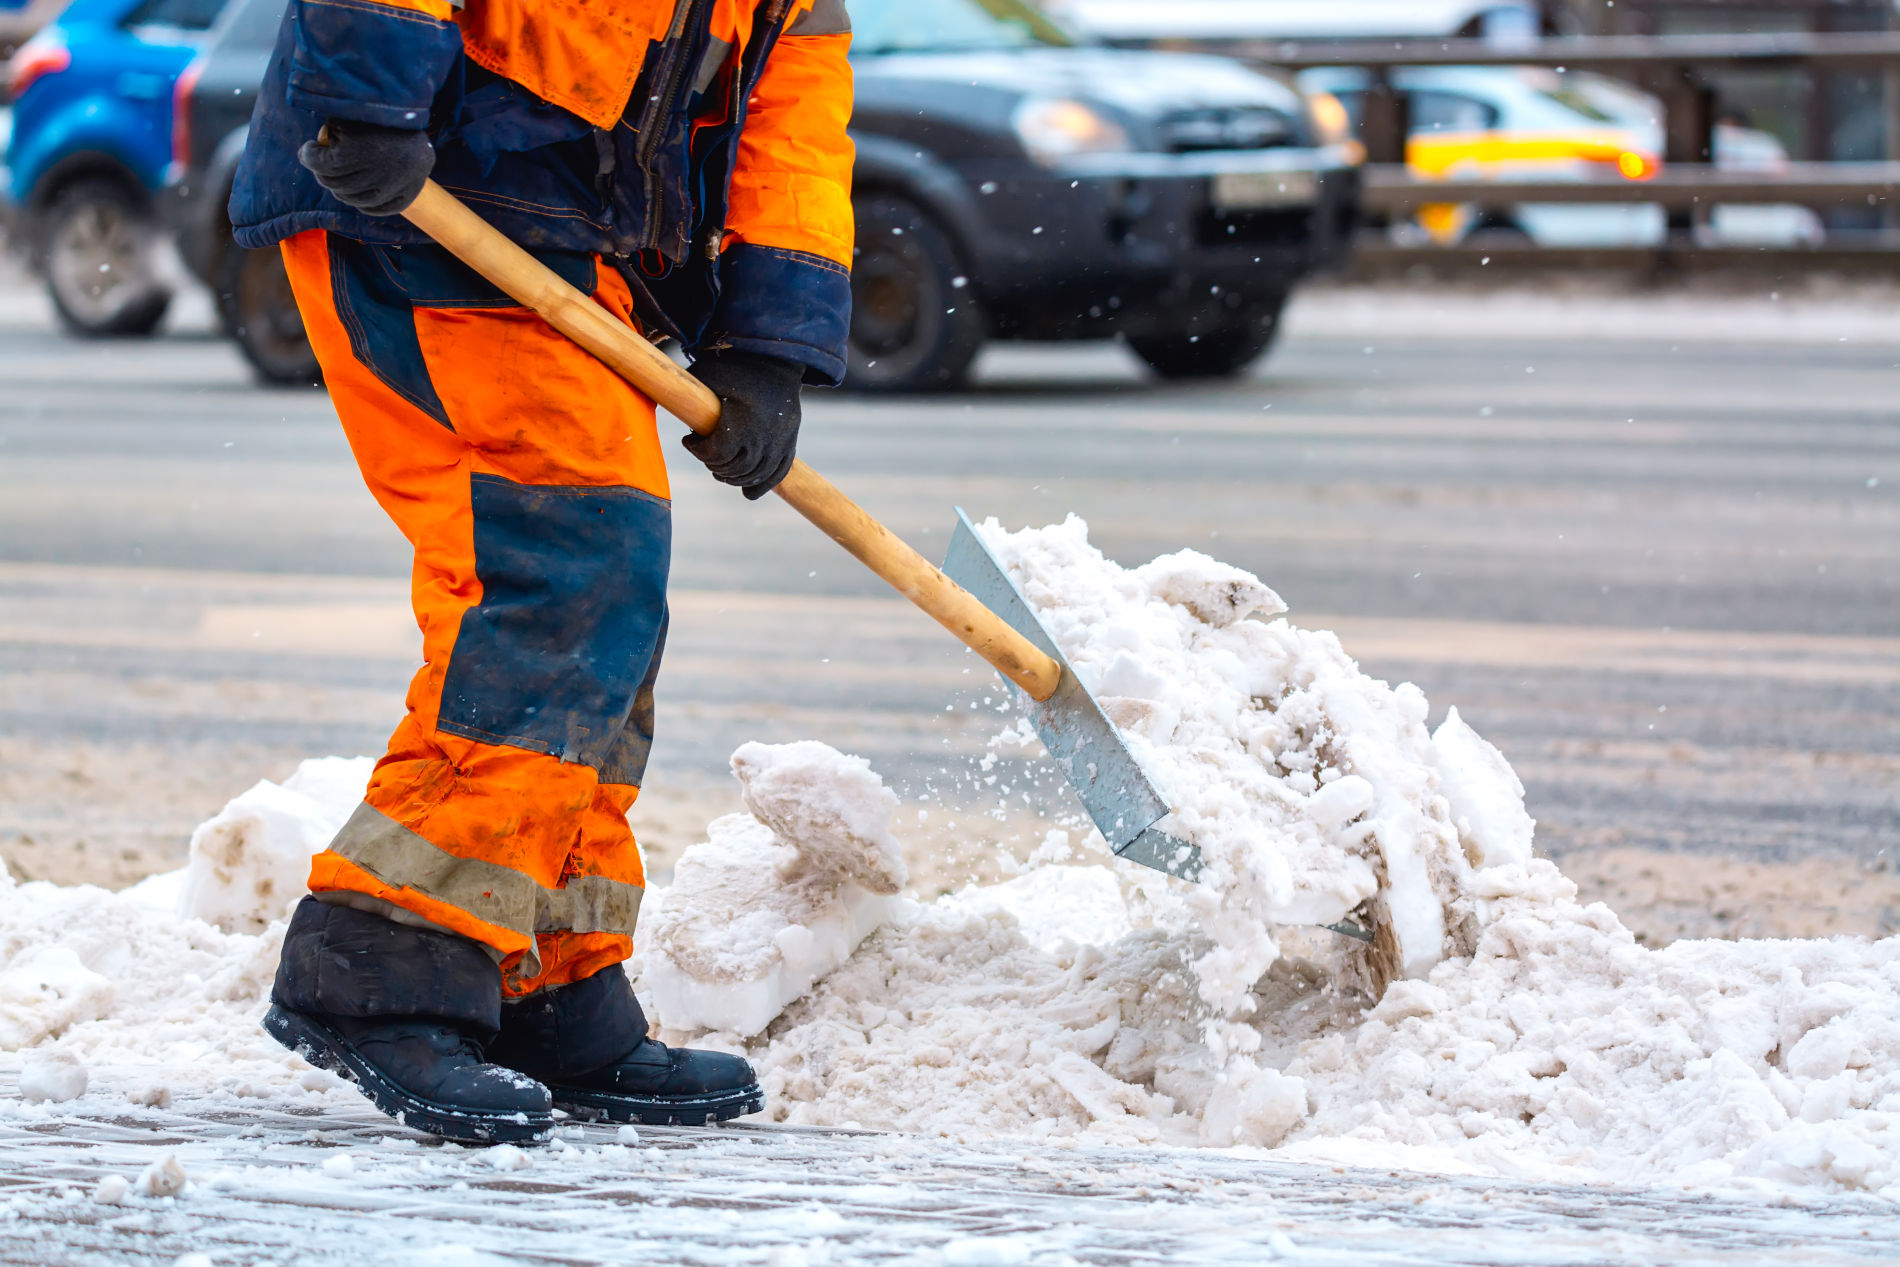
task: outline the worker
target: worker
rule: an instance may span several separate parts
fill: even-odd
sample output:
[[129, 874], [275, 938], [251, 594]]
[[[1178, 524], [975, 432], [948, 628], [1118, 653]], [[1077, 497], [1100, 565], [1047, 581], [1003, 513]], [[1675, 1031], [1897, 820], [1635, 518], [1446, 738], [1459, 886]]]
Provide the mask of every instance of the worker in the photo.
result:
[[676, 338], [724, 409], [717, 428], [684, 443], [715, 477], [756, 500], [787, 475], [796, 450], [802, 384], [835, 385], [843, 375], [852, 244], [849, 25], [842, 0], [291, 0], [261, 92], [230, 204], [238, 244], [280, 249], [307, 333], [367, 487], [413, 546], [412, 598], [425, 658], [361, 805], [310, 868], [309, 895], [292, 912], [265, 1026], [280, 1042], [354, 1079], [383, 1111], [445, 1138], [480, 1142], [547, 1138], [554, 1110], [617, 1121], [706, 1123], [761, 1109], [762, 1088], [741, 1057], [668, 1047], [653, 1039], [624, 969], [645, 881], [628, 820], [653, 743], [654, 693], [666, 630], [671, 494], [652, 401], [425, 237], [399, 215], [432, 177], [640, 335]]

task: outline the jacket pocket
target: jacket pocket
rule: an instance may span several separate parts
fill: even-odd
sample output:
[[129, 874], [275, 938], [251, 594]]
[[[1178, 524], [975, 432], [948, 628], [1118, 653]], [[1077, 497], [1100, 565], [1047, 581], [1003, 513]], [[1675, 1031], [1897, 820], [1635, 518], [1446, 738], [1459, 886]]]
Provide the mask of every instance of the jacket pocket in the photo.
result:
[[651, 44], [665, 39], [672, 17], [672, 6], [654, 2], [631, 5], [584, 4], [576, 0], [471, 0], [457, 15], [467, 56], [478, 64], [521, 85], [538, 96], [602, 128], [611, 128], [624, 110]]

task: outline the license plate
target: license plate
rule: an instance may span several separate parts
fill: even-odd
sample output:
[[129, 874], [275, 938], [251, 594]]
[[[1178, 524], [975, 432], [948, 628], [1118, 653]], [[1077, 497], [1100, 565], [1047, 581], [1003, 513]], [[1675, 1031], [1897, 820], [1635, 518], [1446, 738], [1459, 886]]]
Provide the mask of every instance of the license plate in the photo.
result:
[[1318, 198], [1318, 181], [1315, 173], [1303, 171], [1278, 172], [1233, 172], [1216, 174], [1212, 180], [1211, 200], [1216, 211], [1221, 212], [1313, 204]]

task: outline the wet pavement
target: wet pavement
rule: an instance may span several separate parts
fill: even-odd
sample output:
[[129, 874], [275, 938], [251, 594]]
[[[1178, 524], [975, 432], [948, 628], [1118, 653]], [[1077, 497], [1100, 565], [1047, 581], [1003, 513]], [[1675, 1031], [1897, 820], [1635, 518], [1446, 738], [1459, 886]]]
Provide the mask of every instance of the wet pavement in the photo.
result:
[[[717, 1129], [641, 1128], [630, 1145], [611, 1127], [568, 1125], [556, 1149], [467, 1150], [420, 1137], [377, 1115], [234, 1097], [118, 1111], [19, 1108], [8, 1085], [0, 1101], [0, 1262], [170, 1264], [197, 1253], [214, 1263], [754, 1263], [786, 1267], [904, 1262], [962, 1267], [1137, 1263], [1472, 1264], [1831, 1264], [1891, 1262], [1897, 1222], [1891, 1203], [1848, 1196], [1810, 1197], [1782, 1192], [1716, 1194], [1422, 1174], [1390, 1169], [1292, 1163], [1232, 1152], [1032, 1145], [739, 1124]], [[139, 1175], [172, 1157], [189, 1185], [175, 1197], [140, 1196]], [[130, 1189], [117, 1204], [98, 1202], [101, 1181], [116, 1174]]]

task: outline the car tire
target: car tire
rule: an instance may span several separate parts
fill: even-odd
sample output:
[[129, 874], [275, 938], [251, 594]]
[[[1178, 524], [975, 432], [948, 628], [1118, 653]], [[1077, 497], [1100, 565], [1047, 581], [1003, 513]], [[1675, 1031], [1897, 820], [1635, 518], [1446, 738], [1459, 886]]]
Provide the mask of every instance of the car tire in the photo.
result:
[[946, 232], [914, 203], [899, 197], [878, 194], [855, 203], [857, 246], [852, 267], [852, 318], [847, 344], [848, 369], [843, 388], [864, 393], [899, 393], [955, 390], [966, 382], [969, 370], [987, 335], [987, 325], [956, 249]]
[[1460, 239], [1459, 244], [1465, 246], [1485, 246], [1501, 248], [1527, 248], [1535, 245], [1534, 239], [1521, 225], [1504, 218], [1485, 218], [1472, 228]]
[[38, 250], [48, 295], [64, 328], [81, 337], [143, 336], [152, 333], [162, 321], [173, 295], [159, 279], [157, 261], [163, 235], [146, 199], [117, 180], [99, 176], [77, 179], [52, 195], [40, 223]]
[[1276, 338], [1285, 300], [1256, 309], [1240, 322], [1196, 335], [1127, 335], [1127, 344], [1161, 379], [1173, 381], [1238, 377], [1269, 349]]
[[294, 298], [280, 252], [275, 249], [251, 250], [232, 244], [223, 249], [213, 282], [221, 322], [261, 380], [273, 385], [308, 386], [321, 384], [321, 371]]

